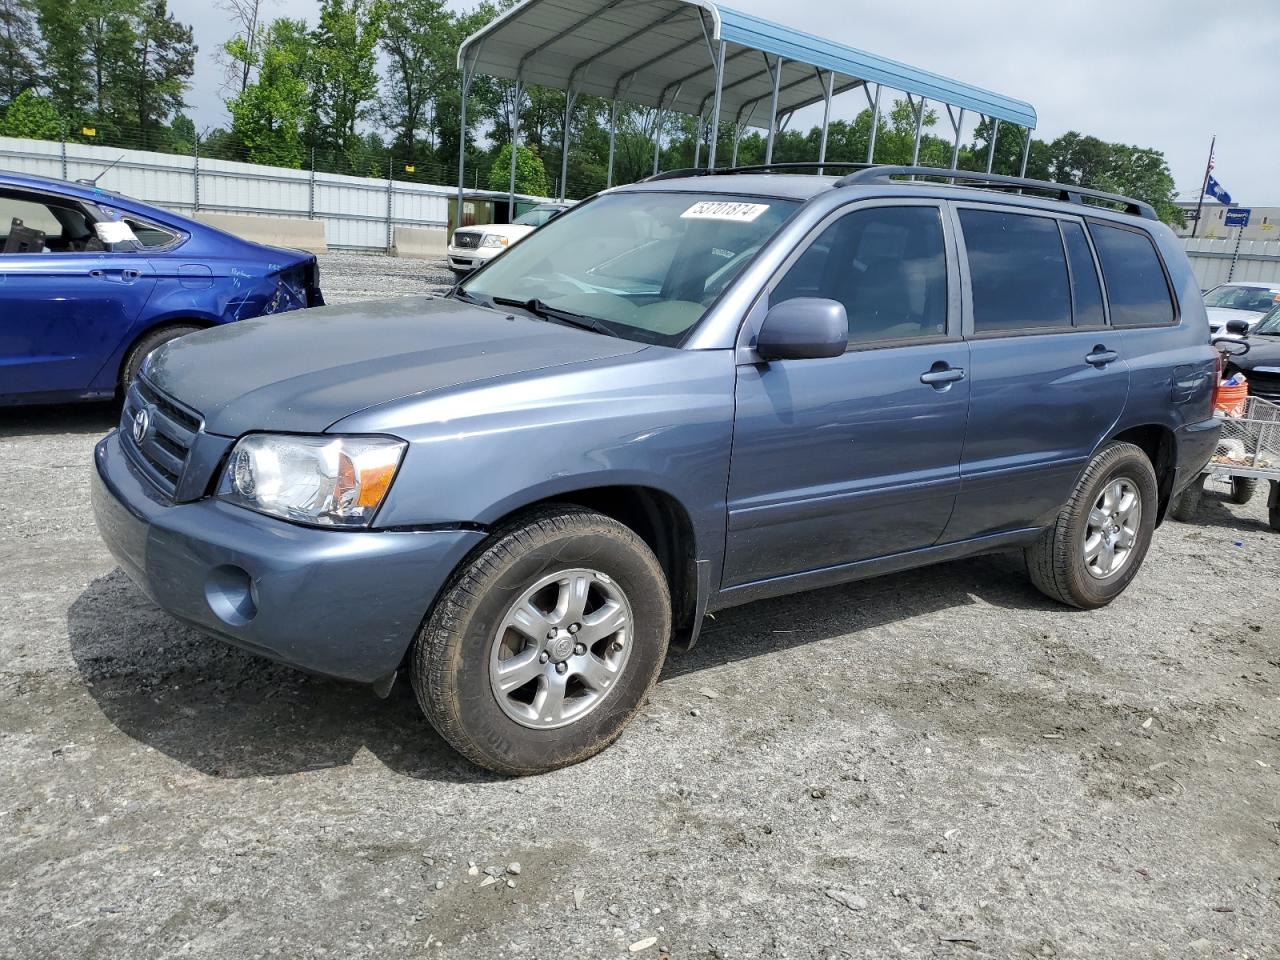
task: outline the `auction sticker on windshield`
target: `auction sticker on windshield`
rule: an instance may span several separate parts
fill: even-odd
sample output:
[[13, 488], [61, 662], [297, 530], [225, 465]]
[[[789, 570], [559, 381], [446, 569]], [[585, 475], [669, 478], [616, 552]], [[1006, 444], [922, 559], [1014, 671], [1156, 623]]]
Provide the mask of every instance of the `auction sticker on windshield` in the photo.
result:
[[718, 220], [749, 223], [753, 222], [769, 209], [769, 205], [734, 201], [703, 201], [694, 204], [681, 215], [682, 219], [695, 219]]

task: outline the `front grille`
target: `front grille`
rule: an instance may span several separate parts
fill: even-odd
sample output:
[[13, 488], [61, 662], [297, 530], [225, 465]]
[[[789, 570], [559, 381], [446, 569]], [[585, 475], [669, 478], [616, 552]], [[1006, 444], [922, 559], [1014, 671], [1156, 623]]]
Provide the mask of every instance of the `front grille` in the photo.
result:
[[479, 247], [481, 239], [481, 234], [473, 232], [467, 232], [459, 230], [454, 233], [454, 245], [461, 249], [475, 249]]
[[[157, 487], [171, 498], [175, 495], [193, 442], [202, 425], [200, 416], [162, 393], [140, 376], [130, 386], [125, 398], [120, 425], [121, 442], [134, 461]], [[145, 429], [140, 428], [139, 415], [145, 412]], [[142, 432], [140, 442], [135, 430]]]
[[1280, 403], [1280, 376], [1264, 374], [1249, 370], [1246, 374], [1248, 378], [1249, 393], [1270, 401]]

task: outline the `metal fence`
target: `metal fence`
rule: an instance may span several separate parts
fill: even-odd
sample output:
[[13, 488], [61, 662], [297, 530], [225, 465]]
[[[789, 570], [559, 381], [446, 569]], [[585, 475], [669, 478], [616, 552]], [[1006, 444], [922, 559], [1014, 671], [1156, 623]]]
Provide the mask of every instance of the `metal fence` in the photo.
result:
[[260, 165], [233, 161], [75, 143], [0, 137], [0, 168], [58, 179], [93, 178], [117, 158], [120, 162], [99, 182], [111, 190], [188, 215], [203, 212], [299, 218], [323, 221], [330, 248], [360, 251], [390, 251], [396, 226], [446, 228], [450, 202], [456, 195], [457, 187], [397, 181], [391, 168], [388, 180]]
[[1186, 238], [1184, 244], [1200, 287], [1205, 290], [1224, 282], [1245, 281], [1280, 282], [1280, 240], [1242, 240], [1238, 237], [1230, 239]]

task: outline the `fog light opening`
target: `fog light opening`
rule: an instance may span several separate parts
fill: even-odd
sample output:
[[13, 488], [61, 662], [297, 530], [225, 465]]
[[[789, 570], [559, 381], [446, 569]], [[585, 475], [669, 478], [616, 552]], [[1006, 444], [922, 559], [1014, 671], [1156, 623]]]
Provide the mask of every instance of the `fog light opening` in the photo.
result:
[[242, 626], [253, 620], [258, 611], [257, 588], [248, 572], [235, 565], [223, 565], [213, 570], [206, 580], [205, 593], [210, 609], [223, 621], [234, 626]]

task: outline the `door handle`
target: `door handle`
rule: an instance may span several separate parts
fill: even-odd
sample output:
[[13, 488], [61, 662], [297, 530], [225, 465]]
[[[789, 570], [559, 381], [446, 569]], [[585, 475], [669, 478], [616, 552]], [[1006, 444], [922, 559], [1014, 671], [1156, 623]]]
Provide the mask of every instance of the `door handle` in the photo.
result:
[[1095, 367], [1102, 368], [1119, 359], [1119, 355], [1116, 351], [1108, 350], [1105, 346], [1100, 344], [1095, 346], [1092, 352], [1085, 357], [1086, 362]]
[[946, 389], [953, 383], [965, 379], [965, 369], [950, 367], [945, 361], [938, 361], [931, 369], [920, 375], [920, 383], [933, 386], [937, 389]]
[[121, 271], [122, 279], [127, 282], [137, 281], [142, 275], [140, 270], [127, 268]]
[[89, 272], [89, 277], [96, 279], [103, 279], [105, 276], [105, 271], [101, 269], [94, 269]]

